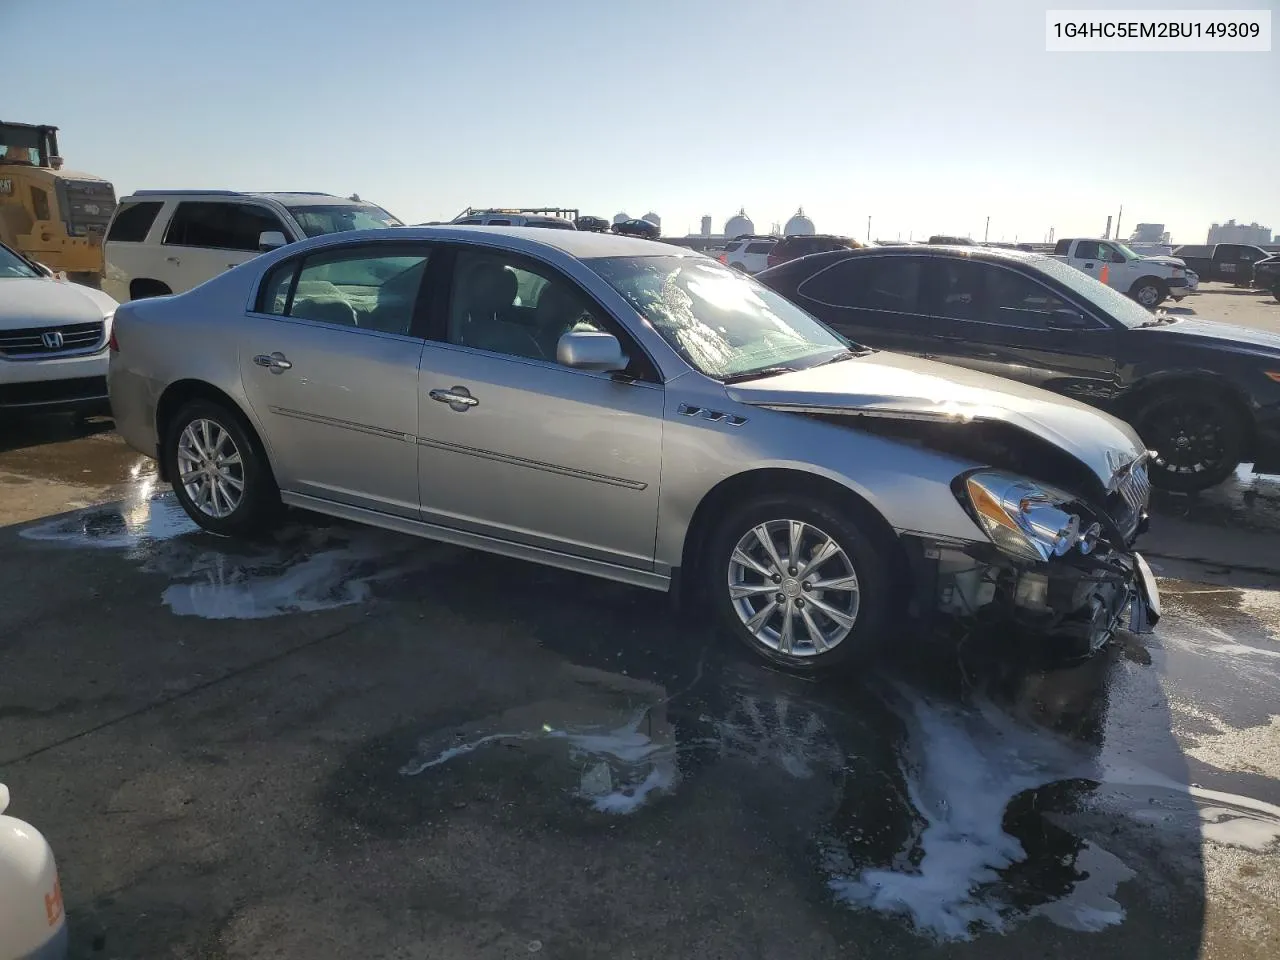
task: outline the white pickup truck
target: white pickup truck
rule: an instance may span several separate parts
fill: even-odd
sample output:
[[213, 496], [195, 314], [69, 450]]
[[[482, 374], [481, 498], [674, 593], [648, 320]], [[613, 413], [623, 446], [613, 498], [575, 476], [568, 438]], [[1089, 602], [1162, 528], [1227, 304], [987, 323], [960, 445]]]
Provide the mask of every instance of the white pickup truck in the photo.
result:
[[1062, 239], [1057, 241], [1053, 256], [1129, 296], [1145, 307], [1154, 308], [1169, 297], [1180, 300], [1192, 290], [1183, 260], [1167, 256], [1142, 256], [1118, 240], [1088, 239]]

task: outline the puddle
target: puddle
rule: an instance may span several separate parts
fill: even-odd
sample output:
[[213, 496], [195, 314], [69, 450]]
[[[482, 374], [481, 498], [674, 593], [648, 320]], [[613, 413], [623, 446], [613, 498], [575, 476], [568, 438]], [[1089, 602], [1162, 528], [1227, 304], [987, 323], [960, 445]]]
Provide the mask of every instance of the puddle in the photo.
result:
[[820, 841], [829, 888], [840, 902], [905, 918], [917, 931], [940, 940], [968, 940], [980, 931], [1002, 932], [1019, 921], [1038, 915], [1069, 929], [1092, 932], [1122, 922], [1125, 913], [1114, 897], [1119, 884], [1135, 876], [1132, 870], [1097, 845], [1081, 841], [1065, 865], [1067, 891], [1062, 895], [1029, 907], [1019, 903], [1011, 874], [1030, 857], [1022, 841], [1009, 832], [1011, 805], [1018, 796], [1072, 777], [1084, 765], [1082, 756], [1066, 742], [1021, 725], [991, 705], [970, 709], [940, 705], [908, 693], [899, 708], [908, 731], [900, 752], [900, 773], [913, 826], [889, 863], [865, 864], [857, 844], [831, 834]]
[[56, 543], [70, 547], [131, 550], [147, 544], [195, 533], [200, 529], [191, 521], [173, 496], [162, 492], [165, 488], [152, 476], [139, 479], [126, 500], [116, 503], [86, 508], [60, 517], [26, 526], [20, 532], [20, 536], [29, 540]]
[[256, 619], [336, 608], [371, 600], [375, 583], [404, 575], [421, 567], [435, 551], [433, 544], [364, 527], [330, 526], [286, 526], [268, 541], [248, 542], [220, 538], [201, 532], [170, 494], [158, 494], [144, 478], [127, 501], [90, 508], [23, 528], [19, 534], [25, 539], [73, 548], [120, 550], [144, 572], [167, 576], [173, 582], [161, 592], [161, 600], [175, 615], [217, 619]]

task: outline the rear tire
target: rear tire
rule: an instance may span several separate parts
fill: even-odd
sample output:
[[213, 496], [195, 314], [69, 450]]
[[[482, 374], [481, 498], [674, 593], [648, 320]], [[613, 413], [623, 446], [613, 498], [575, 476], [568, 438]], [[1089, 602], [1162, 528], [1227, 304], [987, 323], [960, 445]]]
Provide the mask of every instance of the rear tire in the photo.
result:
[[1280, 280], [1277, 280], [1275, 284], [1272, 289], [1272, 293], [1276, 300], [1280, 302]]
[[163, 455], [175, 495], [191, 519], [205, 531], [226, 536], [251, 537], [268, 531], [277, 523], [282, 510], [279, 491], [263, 448], [240, 413], [209, 400], [194, 400], [184, 405], [167, 425]]
[[1248, 427], [1240, 412], [1227, 399], [1184, 384], [1182, 389], [1160, 393], [1147, 400], [1139, 409], [1132, 422], [1145, 444], [1157, 452], [1148, 472], [1153, 486], [1176, 492], [1195, 492], [1215, 486], [1232, 474], [1239, 464], [1246, 447]]
[[726, 514], [712, 532], [702, 566], [705, 592], [720, 627], [763, 658], [797, 672], [816, 673], [874, 659], [894, 628], [901, 626], [905, 580], [894, 577], [901, 568], [890, 542], [869, 524], [817, 498], [800, 495], [765, 495], [747, 501]]

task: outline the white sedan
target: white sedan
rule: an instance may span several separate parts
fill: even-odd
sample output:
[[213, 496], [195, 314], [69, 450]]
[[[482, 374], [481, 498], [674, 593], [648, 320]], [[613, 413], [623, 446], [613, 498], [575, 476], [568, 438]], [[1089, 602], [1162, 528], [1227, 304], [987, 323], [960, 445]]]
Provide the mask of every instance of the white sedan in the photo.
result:
[[106, 410], [108, 406], [106, 380], [111, 323], [118, 302], [99, 290], [57, 279], [40, 266], [0, 243], [0, 414], [56, 410], [79, 411]]

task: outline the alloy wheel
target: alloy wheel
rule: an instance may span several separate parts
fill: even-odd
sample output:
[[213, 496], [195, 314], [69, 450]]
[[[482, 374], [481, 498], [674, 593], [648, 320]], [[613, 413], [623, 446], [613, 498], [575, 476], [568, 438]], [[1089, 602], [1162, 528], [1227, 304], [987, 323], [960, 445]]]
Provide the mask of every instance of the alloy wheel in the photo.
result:
[[1137, 299], [1140, 304], [1146, 307], [1154, 307], [1159, 301], [1159, 291], [1154, 285], [1147, 285], [1140, 288], [1137, 293]]
[[201, 418], [192, 420], [181, 432], [177, 447], [177, 464], [180, 482], [191, 503], [204, 515], [217, 519], [229, 517], [240, 505], [244, 495], [245, 484], [244, 463], [230, 433], [216, 421]]
[[1220, 463], [1225, 453], [1221, 436], [1222, 428], [1213, 417], [1211, 411], [1191, 402], [1180, 402], [1161, 409], [1151, 420], [1151, 434], [1157, 454], [1154, 465], [1170, 473], [1183, 475], [1212, 472]]
[[729, 557], [727, 583], [732, 607], [748, 631], [762, 644], [782, 654], [797, 657], [812, 657], [829, 652], [846, 638], [856, 623], [860, 604], [859, 581], [850, 557], [831, 536], [811, 523], [781, 518], [754, 526], [742, 536]]

